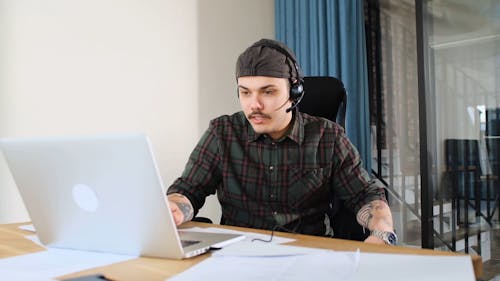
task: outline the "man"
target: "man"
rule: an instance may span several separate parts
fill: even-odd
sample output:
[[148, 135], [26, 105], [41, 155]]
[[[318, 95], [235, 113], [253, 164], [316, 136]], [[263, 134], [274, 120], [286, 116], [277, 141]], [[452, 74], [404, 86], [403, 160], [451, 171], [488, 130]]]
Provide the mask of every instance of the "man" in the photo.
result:
[[248, 48], [239, 56], [236, 66], [236, 75], [238, 87], [238, 96], [242, 111], [214, 119], [198, 143], [191, 155], [183, 173], [169, 188], [168, 197], [176, 225], [191, 220], [204, 203], [207, 196], [216, 192], [220, 203], [225, 224], [266, 229], [277, 229], [315, 235], [329, 235], [332, 231], [327, 214], [332, 194], [342, 199], [356, 213], [359, 224], [372, 232], [365, 242], [395, 244], [391, 212], [386, 202], [383, 186], [376, 180], [371, 179], [362, 166], [358, 152], [347, 138], [342, 128], [335, 123], [323, 118], [315, 117], [299, 112], [296, 107], [303, 95], [302, 82], [303, 77], [292, 52], [280, 42], [263, 38]]

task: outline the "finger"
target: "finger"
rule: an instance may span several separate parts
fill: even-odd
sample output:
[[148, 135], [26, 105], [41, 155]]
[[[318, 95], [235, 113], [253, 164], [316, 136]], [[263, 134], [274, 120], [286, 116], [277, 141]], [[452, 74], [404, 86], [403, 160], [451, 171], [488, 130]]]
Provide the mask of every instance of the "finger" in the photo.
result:
[[183, 221], [183, 216], [182, 212], [180, 212], [179, 208], [171, 208], [171, 212], [173, 216], [175, 224], [178, 225], [180, 225]]
[[177, 226], [181, 224], [183, 220], [182, 214], [180, 214], [179, 212], [175, 214], [174, 217], [174, 221]]

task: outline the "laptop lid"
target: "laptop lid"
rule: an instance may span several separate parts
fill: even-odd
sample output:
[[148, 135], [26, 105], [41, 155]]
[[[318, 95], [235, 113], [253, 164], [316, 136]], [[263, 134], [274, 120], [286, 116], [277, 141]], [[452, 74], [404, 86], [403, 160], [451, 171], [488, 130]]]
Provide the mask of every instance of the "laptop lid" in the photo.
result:
[[10, 169], [41, 242], [50, 247], [66, 248], [133, 255], [173, 258], [178, 259], [192, 256], [206, 252], [213, 244], [232, 239], [239, 239], [239, 235], [195, 233], [190, 237], [189, 232], [182, 231], [183, 238], [191, 241], [184, 249], [168, 205], [165, 191], [155, 161], [148, 138], [140, 133], [128, 135], [109, 135], [78, 137], [53, 137], [1, 139], [0, 144]]

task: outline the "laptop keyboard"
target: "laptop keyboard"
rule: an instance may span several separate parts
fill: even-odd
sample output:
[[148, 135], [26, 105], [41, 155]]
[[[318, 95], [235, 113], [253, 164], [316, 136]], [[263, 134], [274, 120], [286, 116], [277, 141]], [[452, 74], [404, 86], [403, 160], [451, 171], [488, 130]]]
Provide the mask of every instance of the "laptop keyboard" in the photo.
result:
[[183, 248], [199, 243], [200, 243], [200, 241], [192, 240], [181, 240], [181, 244]]

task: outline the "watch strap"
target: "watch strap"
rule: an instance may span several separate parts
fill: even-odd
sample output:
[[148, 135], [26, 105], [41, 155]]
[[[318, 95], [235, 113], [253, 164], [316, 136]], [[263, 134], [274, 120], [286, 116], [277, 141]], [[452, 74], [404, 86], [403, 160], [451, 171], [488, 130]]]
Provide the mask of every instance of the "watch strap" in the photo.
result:
[[397, 243], [397, 236], [394, 232], [388, 231], [376, 230], [372, 230], [370, 234], [372, 236], [377, 237], [384, 241], [387, 244], [392, 245], [396, 245]]

